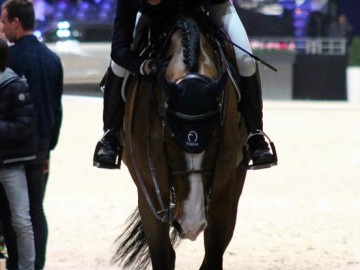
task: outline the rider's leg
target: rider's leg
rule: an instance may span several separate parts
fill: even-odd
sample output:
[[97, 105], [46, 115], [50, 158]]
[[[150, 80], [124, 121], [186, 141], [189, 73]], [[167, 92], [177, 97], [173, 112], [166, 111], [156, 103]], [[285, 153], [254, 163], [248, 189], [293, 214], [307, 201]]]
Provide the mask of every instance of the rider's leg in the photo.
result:
[[103, 119], [104, 126], [103, 127], [105, 133], [102, 139], [97, 144], [94, 155], [94, 165], [103, 168], [117, 168], [120, 164], [123, 150], [120, 141], [119, 133], [123, 124], [123, 120], [125, 107], [125, 101], [122, 99], [121, 90], [126, 70], [116, 64], [112, 61], [106, 73], [104, 82], [101, 86], [104, 92]]
[[[255, 61], [247, 54], [238, 48], [234, 47], [238, 69], [241, 81], [240, 83], [242, 98], [240, 105], [241, 109], [245, 116], [247, 126], [249, 135], [249, 147], [252, 160], [254, 165], [261, 164], [273, 163], [274, 159], [273, 155], [270, 153], [268, 145], [262, 133], [263, 126], [262, 115], [262, 99], [260, 79]], [[236, 12], [235, 8], [230, 0], [227, 0], [222, 3], [209, 6], [210, 15], [218, 26], [219, 25], [229, 36], [232, 41], [247, 51], [252, 52], [246, 32], [242, 23]]]
[[241, 89], [242, 96], [240, 106], [245, 115], [246, 124], [249, 131], [250, 131], [248, 143], [251, 156], [254, 165], [265, 164], [271, 164], [275, 162], [273, 155], [270, 153], [268, 145], [266, 141], [262, 132], [263, 128], [262, 97], [259, 72], [256, 67], [256, 71], [254, 75], [247, 77], [241, 77]]
[[[105, 133], [102, 139], [98, 143], [96, 147], [93, 160], [94, 160], [94, 165], [101, 168], [120, 168], [121, 159], [122, 157], [123, 147], [120, 142], [119, 133], [122, 127], [125, 109], [125, 103], [121, 95], [121, 90], [124, 78], [127, 72], [127, 70], [117, 64], [112, 60], [103, 80], [100, 85], [104, 92], [103, 118], [104, 128], [103, 127]], [[147, 27], [151, 21], [149, 17], [139, 12], [137, 16], [134, 33], [135, 36]]]

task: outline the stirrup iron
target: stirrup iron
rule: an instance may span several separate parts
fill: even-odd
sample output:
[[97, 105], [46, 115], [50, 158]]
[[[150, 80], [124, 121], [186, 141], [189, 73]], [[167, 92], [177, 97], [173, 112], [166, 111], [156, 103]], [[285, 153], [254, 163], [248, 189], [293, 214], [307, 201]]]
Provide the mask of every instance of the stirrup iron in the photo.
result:
[[[246, 143], [243, 147], [243, 156], [245, 165], [247, 169], [255, 170], [260, 169], [269, 168], [277, 165], [278, 161], [276, 149], [274, 144], [271, 140], [267, 135], [266, 133], [261, 130], [256, 130], [256, 132], [254, 133], [250, 133], [246, 141]], [[272, 162], [269, 163], [259, 164], [250, 163], [251, 159], [251, 155], [248, 142], [250, 138], [254, 137], [255, 136], [264, 136], [270, 145], [271, 151], [273, 158]]]

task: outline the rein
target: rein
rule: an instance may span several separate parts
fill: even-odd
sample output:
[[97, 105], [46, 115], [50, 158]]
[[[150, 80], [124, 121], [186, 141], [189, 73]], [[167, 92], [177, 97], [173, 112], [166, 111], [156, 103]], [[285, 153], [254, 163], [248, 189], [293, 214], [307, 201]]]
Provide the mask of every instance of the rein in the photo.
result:
[[[130, 150], [132, 163], [134, 168], [138, 185], [141, 190], [148, 205], [155, 218], [164, 223], [171, 225], [172, 217], [172, 209], [174, 208], [174, 204], [170, 204], [168, 208], [165, 208], [165, 205], [162, 199], [161, 193], [159, 187], [156, 175], [156, 171], [152, 156], [151, 145], [150, 126], [151, 128], [150, 105], [148, 114], [149, 118], [149, 124], [147, 132], [148, 136], [147, 137], [147, 153], [149, 168], [152, 180], [154, 187], [155, 194], [161, 210], [157, 210], [154, 204], [152, 199], [149, 194], [149, 192], [146, 187], [143, 178], [135, 160], [134, 149], [134, 144], [132, 139], [130, 139]], [[138, 83], [137, 92], [140, 84]], [[152, 91], [148, 91], [149, 95]]]

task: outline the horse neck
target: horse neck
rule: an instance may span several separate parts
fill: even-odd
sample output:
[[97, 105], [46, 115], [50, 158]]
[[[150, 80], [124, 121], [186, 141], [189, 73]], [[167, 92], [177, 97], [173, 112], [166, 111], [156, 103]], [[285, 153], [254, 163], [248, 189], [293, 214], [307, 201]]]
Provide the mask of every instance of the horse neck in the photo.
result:
[[166, 75], [167, 79], [171, 81], [175, 81], [179, 78], [188, 74], [190, 71], [189, 67], [184, 63], [183, 58], [184, 58], [183, 53], [183, 46], [181, 42], [181, 35], [180, 31], [176, 31], [172, 36], [171, 38], [169, 47], [167, 51], [167, 56], [166, 54], [165, 58], [171, 57], [166, 71]]
[[217, 65], [216, 60], [215, 52], [211, 45], [209, 41], [204, 34], [201, 33], [200, 38], [200, 42], [199, 63], [199, 68], [198, 73], [205, 75], [214, 80], [218, 78], [220, 74], [219, 74]]

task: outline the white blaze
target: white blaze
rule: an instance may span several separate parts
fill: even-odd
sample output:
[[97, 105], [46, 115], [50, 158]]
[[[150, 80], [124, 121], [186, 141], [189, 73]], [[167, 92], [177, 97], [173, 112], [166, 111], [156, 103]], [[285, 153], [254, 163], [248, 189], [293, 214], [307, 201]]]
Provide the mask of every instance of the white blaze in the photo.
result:
[[[206, 228], [207, 222], [205, 216], [204, 193], [202, 178], [202, 175], [199, 173], [190, 173], [188, 180], [190, 185], [190, 189], [189, 194], [187, 198], [184, 203], [183, 214], [179, 221], [182, 228], [184, 234], [183, 237], [194, 241], [197, 237], [200, 232]], [[199, 154], [195, 154], [185, 153], [185, 156], [188, 170], [200, 170], [203, 158], [204, 152]]]

